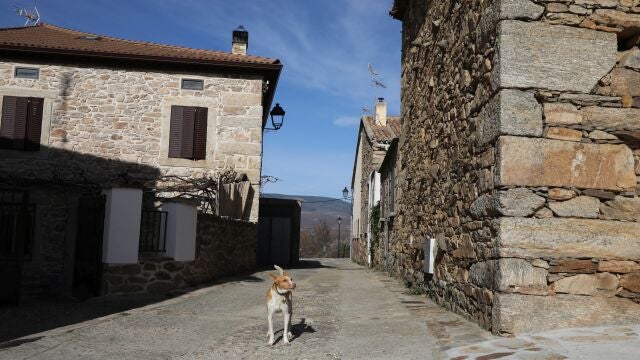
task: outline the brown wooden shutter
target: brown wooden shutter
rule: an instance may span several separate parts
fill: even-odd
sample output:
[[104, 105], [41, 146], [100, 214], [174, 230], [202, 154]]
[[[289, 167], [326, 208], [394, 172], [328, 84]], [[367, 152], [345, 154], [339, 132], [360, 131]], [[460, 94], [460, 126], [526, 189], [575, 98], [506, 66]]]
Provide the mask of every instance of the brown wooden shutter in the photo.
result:
[[196, 112], [194, 128], [193, 145], [193, 160], [202, 160], [206, 158], [207, 127], [208, 108], [196, 108]]
[[9, 96], [4, 96], [3, 99], [2, 114], [0, 130], [0, 148], [12, 148], [12, 141], [14, 137], [14, 128], [15, 118], [17, 103], [17, 97]]
[[16, 107], [14, 120], [13, 145], [13, 149], [19, 150], [23, 150], [25, 147], [25, 142], [27, 122], [28, 112], [28, 98], [24, 97], [16, 97]]
[[170, 132], [169, 147], [169, 151], [168, 158], [181, 158], [182, 140], [182, 120], [184, 111], [184, 107], [180, 106], [171, 106]]
[[42, 127], [42, 120], [44, 99], [40, 98], [29, 98], [28, 107], [27, 125], [25, 135], [25, 150], [39, 150]]
[[194, 159], [194, 132], [196, 112], [196, 107], [184, 107], [182, 122], [182, 142], [181, 155], [180, 157], [188, 159]]

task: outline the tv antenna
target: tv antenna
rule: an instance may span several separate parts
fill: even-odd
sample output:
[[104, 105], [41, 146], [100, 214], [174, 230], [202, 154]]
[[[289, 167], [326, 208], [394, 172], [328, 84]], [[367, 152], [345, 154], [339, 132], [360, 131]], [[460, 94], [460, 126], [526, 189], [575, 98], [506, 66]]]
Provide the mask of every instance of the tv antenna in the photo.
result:
[[20, 16], [24, 17], [26, 20], [24, 26], [34, 26], [39, 24], [41, 18], [38, 10], [36, 6], [34, 6], [34, 10], [32, 11], [22, 8], [16, 7], [16, 13]]

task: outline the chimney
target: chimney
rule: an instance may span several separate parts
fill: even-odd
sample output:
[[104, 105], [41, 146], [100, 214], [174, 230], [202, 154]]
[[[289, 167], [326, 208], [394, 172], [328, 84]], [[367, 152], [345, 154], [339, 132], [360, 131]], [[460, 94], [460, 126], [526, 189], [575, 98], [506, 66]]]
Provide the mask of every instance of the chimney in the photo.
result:
[[384, 99], [385, 98], [378, 98], [376, 105], [375, 117], [375, 121], [376, 125], [385, 126], [387, 125], [387, 105]]
[[247, 55], [248, 43], [249, 33], [241, 24], [237, 29], [233, 31], [232, 36], [232, 54], [241, 55]]

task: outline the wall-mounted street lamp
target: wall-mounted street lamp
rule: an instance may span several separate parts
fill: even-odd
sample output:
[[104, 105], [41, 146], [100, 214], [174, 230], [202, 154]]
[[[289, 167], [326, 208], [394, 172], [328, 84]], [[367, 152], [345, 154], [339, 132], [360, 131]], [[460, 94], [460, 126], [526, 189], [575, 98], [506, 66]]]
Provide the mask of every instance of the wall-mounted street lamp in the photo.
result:
[[278, 130], [282, 127], [284, 119], [285, 114], [285, 110], [281, 107], [279, 103], [276, 103], [276, 104], [272, 110], [271, 109], [270, 115], [273, 128], [265, 128], [265, 130]]
[[346, 187], [342, 190], [342, 194], [344, 199], [348, 199], [349, 197], [349, 191], [347, 187]]

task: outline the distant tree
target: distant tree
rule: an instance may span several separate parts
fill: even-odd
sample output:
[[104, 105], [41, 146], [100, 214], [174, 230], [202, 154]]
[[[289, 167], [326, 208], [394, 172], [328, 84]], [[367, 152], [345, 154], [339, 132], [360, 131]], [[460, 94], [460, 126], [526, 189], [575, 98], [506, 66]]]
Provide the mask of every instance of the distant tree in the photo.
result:
[[316, 224], [312, 230], [301, 231], [300, 244], [300, 257], [313, 257], [317, 258], [332, 257], [337, 257], [337, 233], [332, 230], [324, 219], [321, 223]]

